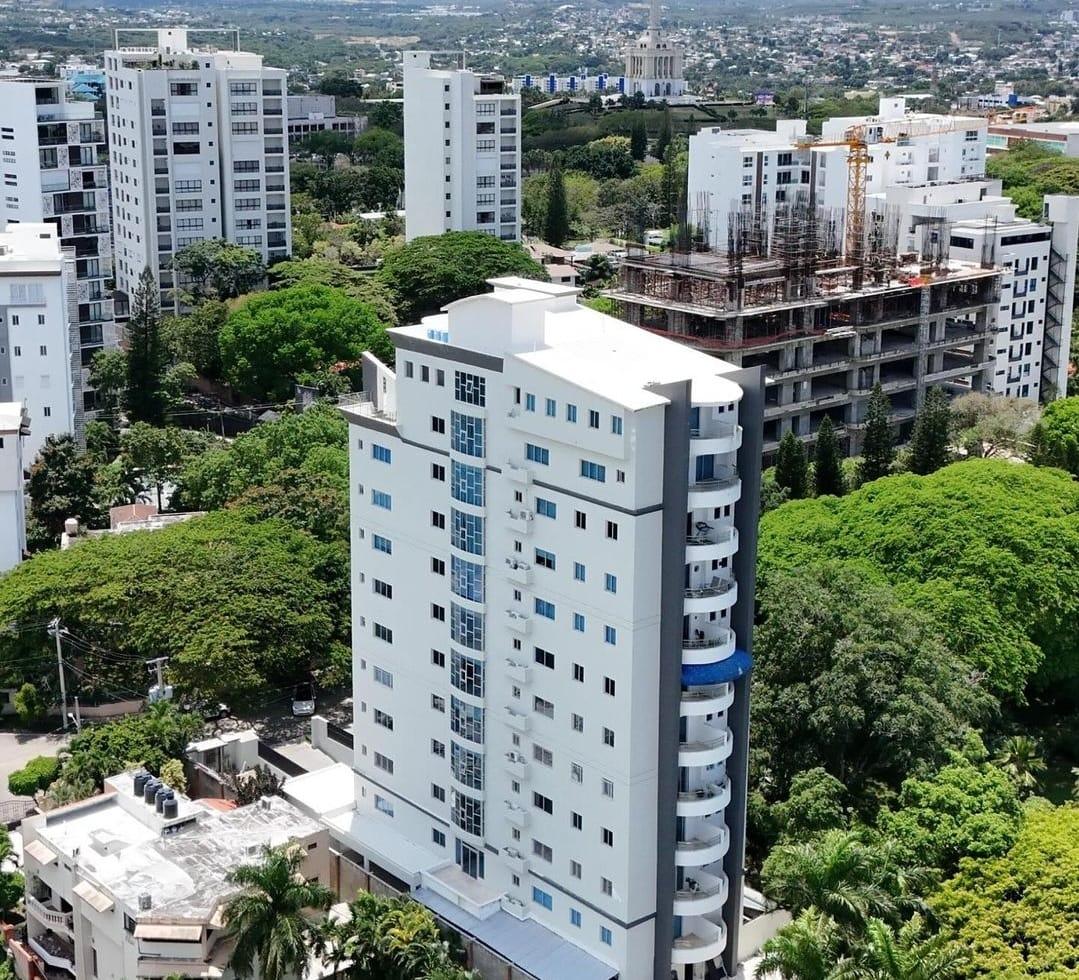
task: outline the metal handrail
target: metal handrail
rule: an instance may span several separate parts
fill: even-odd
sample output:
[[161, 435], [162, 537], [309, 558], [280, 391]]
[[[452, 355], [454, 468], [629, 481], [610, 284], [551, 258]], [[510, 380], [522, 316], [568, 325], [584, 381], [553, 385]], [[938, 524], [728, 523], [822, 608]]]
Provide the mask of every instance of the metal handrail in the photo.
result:
[[715, 636], [706, 636], [702, 638], [684, 638], [682, 642], [683, 649], [709, 649], [724, 645], [730, 640], [730, 631], [725, 629], [721, 633]]

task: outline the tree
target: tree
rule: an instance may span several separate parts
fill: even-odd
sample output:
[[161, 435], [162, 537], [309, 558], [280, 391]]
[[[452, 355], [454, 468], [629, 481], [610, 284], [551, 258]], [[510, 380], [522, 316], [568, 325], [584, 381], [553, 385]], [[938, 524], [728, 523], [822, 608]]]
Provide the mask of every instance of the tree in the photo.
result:
[[822, 420], [818, 429], [817, 438], [814, 453], [814, 485], [815, 495], [819, 497], [829, 495], [841, 496], [845, 491], [845, 483], [842, 471], [841, 455], [833, 424], [830, 417], [826, 415]]
[[664, 159], [668, 147], [671, 143], [672, 137], [672, 119], [669, 106], [664, 111], [660, 129], [653, 152], [653, 155], [658, 159]]
[[951, 425], [951, 411], [947, 395], [941, 387], [932, 387], [927, 392], [924, 405], [916, 417], [910, 446], [910, 470], [916, 474], [927, 475], [945, 466], [949, 461], [949, 440]]
[[329, 889], [317, 882], [307, 882], [301, 873], [306, 851], [298, 846], [266, 848], [262, 862], [257, 865], [241, 865], [228, 874], [229, 884], [240, 886], [243, 890], [228, 901], [224, 908], [226, 935], [236, 941], [228, 963], [239, 977], [252, 977], [257, 973], [261, 980], [284, 980], [289, 977], [306, 977], [309, 952], [307, 943], [314, 931], [306, 910], [329, 908], [333, 898]]
[[678, 197], [680, 185], [681, 170], [673, 146], [668, 145], [661, 158], [663, 162], [662, 177], [662, 209], [660, 213], [660, 224], [668, 228], [679, 220], [678, 209]]
[[632, 127], [630, 137], [630, 151], [634, 160], [639, 161], [643, 161], [646, 155], [648, 146], [648, 137], [646, 125], [643, 117], [637, 115]]
[[79, 450], [74, 438], [70, 435], [50, 436], [46, 438], [37, 458], [30, 468], [27, 489], [32, 517], [54, 541], [58, 539], [67, 518], [75, 518], [92, 526], [100, 516], [95, 497], [95, 469], [93, 461]]
[[127, 357], [127, 409], [132, 421], [140, 421], [155, 425], [163, 424], [166, 409], [165, 376], [167, 367], [161, 337], [161, 314], [158, 284], [151, 269], [147, 267], [142, 272], [132, 295], [130, 317], [127, 327], [128, 342]]
[[569, 234], [570, 226], [566, 194], [561, 165], [557, 159], [548, 174], [546, 210], [544, 224], [544, 240], [554, 246], [561, 248]]
[[805, 450], [803, 444], [791, 430], [783, 436], [779, 446], [775, 471], [775, 483], [787, 491], [790, 499], [798, 499], [806, 496], [807, 484], [807, 474]]
[[167, 345], [172, 351], [177, 360], [190, 363], [201, 376], [211, 379], [220, 378], [222, 370], [219, 342], [219, 335], [228, 317], [229, 309], [225, 302], [211, 299], [202, 302], [188, 314], [171, 318], [165, 323], [164, 329]]
[[1031, 457], [1033, 461], [1041, 465], [1057, 466], [1079, 476], [1079, 397], [1071, 397], [1050, 402], [1046, 407], [1039, 422], [1033, 428], [1030, 440], [1033, 446]]
[[1025, 795], [1037, 789], [1040, 779], [1046, 768], [1046, 764], [1040, 753], [1039, 745], [1035, 739], [1026, 735], [1011, 735], [1002, 742], [994, 761], [1013, 782], [1019, 791]]
[[986, 716], [994, 702], [971, 681], [968, 667], [948, 654], [930, 618], [904, 605], [888, 586], [857, 566], [819, 563], [784, 572], [767, 571], [759, 581], [755, 651], [754, 714], [755, 740], [773, 800], [784, 798], [796, 774], [819, 766], [849, 788], [854, 803], [872, 810], [876, 786], [898, 787], [916, 768], [944, 760], [949, 749], [961, 745], [968, 725]]
[[27, 726], [34, 724], [44, 716], [46, 709], [46, 705], [37, 688], [33, 683], [25, 682], [16, 692], [13, 698], [13, 705], [21, 725]]
[[799, 839], [818, 832], [842, 828], [846, 826], [849, 795], [845, 786], [837, 779], [820, 766], [797, 774], [792, 778], [788, 798], [772, 807], [781, 835], [794, 839]]
[[388, 250], [378, 274], [380, 280], [393, 292], [400, 323], [416, 323], [423, 316], [438, 312], [445, 305], [458, 299], [487, 291], [486, 281], [491, 277], [516, 276], [546, 281], [547, 277], [542, 267], [530, 258], [520, 245], [477, 232], [450, 232], [441, 235], [419, 237], [398, 248]]
[[332, 220], [354, 209], [365, 193], [365, 174], [358, 169], [348, 168], [318, 172], [310, 191], [325, 218]]
[[599, 180], [604, 180], [616, 178], [624, 179], [632, 176], [635, 171], [635, 163], [631, 152], [629, 139], [621, 136], [607, 136], [589, 142], [582, 146], [578, 145], [568, 147], [564, 153], [564, 165], [566, 170], [579, 170]]
[[173, 264], [176, 272], [190, 280], [191, 297], [195, 303], [207, 298], [222, 300], [234, 298], [255, 288], [265, 278], [265, 267], [260, 254], [254, 250], [216, 237], [199, 241], [182, 248], [176, 253]]
[[340, 361], [350, 366], [357, 364], [364, 351], [373, 348], [382, 359], [392, 361], [392, 349], [382, 325], [369, 307], [336, 288], [314, 285], [300, 285], [251, 296], [230, 314], [219, 335], [222, 363], [226, 377], [238, 389], [254, 397], [282, 401], [290, 396], [294, 379], [303, 372], [329, 369]]
[[920, 915], [915, 915], [897, 931], [879, 919], [873, 919], [867, 926], [864, 940], [858, 944], [856, 962], [847, 975], [853, 980], [954, 980], [969, 960], [968, 953], [944, 936], [929, 933], [924, 918]]
[[352, 149], [353, 159], [357, 164], [389, 168], [404, 171], [404, 146], [402, 138], [395, 133], [384, 129], [370, 128], [355, 139]]
[[162, 495], [164, 485], [175, 480], [186, 460], [205, 450], [207, 438], [204, 434], [180, 429], [175, 427], [157, 428], [142, 422], [137, 422], [121, 435], [121, 452], [131, 471], [139, 476], [144, 487], [155, 489], [158, 510], [164, 510]]
[[1013, 455], [1025, 455], [1032, 442], [1037, 443], [1036, 430], [1041, 408], [1031, 399], [1012, 398], [981, 393], [969, 393], [951, 403], [952, 427], [956, 441], [970, 456], [986, 458]]
[[[13, 864], [16, 857], [15, 850], [11, 842], [9, 833], [6, 827], [0, 826], [0, 914], [5, 916], [16, 908], [22, 900], [24, 895], [24, 876], [8, 866]], [[9, 978], [14, 979], [14, 973], [9, 971]]]
[[97, 405], [102, 417], [112, 426], [118, 427], [120, 422], [119, 415], [124, 406], [128, 384], [128, 366], [126, 353], [120, 348], [98, 350], [93, 356], [90, 365], [89, 379], [91, 387], [96, 391]]
[[270, 277], [274, 288], [281, 289], [297, 285], [324, 285], [339, 289], [370, 307], [378, 319], [389, 327], [398, 325], [392, 292], [376, 275], [351, 268], [340, 262], [322, 258], [309, 258], [301, 260], [288, 260], [275, 264], [270, 271]]
[[803, 910], [792, 922], [765, 943], [762, 949], [763, 955], [758, 966], [758, 974], [763, 977], [777, 976], [782, 980], [842, 980], [845, 965], [839, 963], [843, 946], [838, 927], [829, 916], [814, 908]]
[[944, 883], [930, 901], [947, 934], [974, 953], [973, 959], [959, 970], [959, 977], [1065, 977], [1074, 973], [1079, 942], [1079, 896], [1075, 887], [1079, 877], [1079, 806], [1052, 807], [1028, 806], [1016, 843], [1000, 858], [964, 861], [957, 875]]
[[861, 457], [860, 478], [863, 483], [872, 481], [889, 474], [895, 455], [890, 414], [890, 401], [883, 391], [879, 382], [874, 385], [867, 407], [866, 428]]
[[168, 760], [161, 765], [159, 776], [166, 785], [180, 794], [187, 794], [187, 782], [182, 759], [174, 758]]

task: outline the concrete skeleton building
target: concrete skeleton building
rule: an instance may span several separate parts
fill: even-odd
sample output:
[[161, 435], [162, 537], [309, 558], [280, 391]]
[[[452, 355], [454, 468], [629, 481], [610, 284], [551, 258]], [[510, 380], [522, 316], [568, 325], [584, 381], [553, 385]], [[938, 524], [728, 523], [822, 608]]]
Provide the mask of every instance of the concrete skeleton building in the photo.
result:
[[828, 210], [841, 238], [849, 184], [847, 134], [856, 129], [863, 134], [870, 155], [866, 173], [866, 194], [883, 192], [886, 188], [984, 177], [987, 123], [983, 118], [908, 112], [904, 98], [880, 99], [880, 111], [875, 116], [847, 117], [825, 120], [820, 139], [807, 136], [805, 120], [779, 120], [775, 131], [703, 129], [689, 139], [688, 207], [692, 221], [701, 228], [713, 248], [727, 249], [732, 212], [749, 210], [768, 233], [772, 229], [777, 208], [800, 201]]
[[630, 96], [640, 92], [649, 98], [666, 98], [683, 96], [687, 90], [683, 74], [684, 53], [680, 46], [672, 43], [661, 25], [660, 0], [651, 0], [647, 30], [625, 50], [625, 60], [624, 93]]
[[256, 250], [268, 264], [288, 256], [291, 250], [287, 137], [285, 126], [286, 70], [263, 66], [262, 56], [239, 50], [238, 33], [231, 49], [202, 48], [190, 42], [186, 28], [150, 30], [155, 42], [149, 46], [121, 46], [117, 30], [114, 49], [105, 52], [117, 290], [129, 297], [142, 271], [149, 266], [159, 282], [163, 306], [177, 306], [172, 260], [179, 249], [204, 239], [221, 238]]
[[233, 942], [226, 937], [221, 908], [238, 889], [227, 881], [227, 873], [239, 865], [258, 862], [264, 846], [296, 845], [305, 849], [303, 876], [328, 882], [329, 851], [327, 830], [280, 797], [269, 797], [249, 806], [222, 813], [178, 795], [158, 809], [153, 795], [148, 803], [134, 773], [126, 772], [106, 780], [104, 794], [23, 820], [26, 924], [26, 943], [12, 942], [17, 969], [32, 962], [42, 976], [69, 976], [79, 980], [182, 976], [227, 978], [235, 976], [227, 963]]
[[[13, 78], [0, 80], [0, 102], [4, 107], [0, 128], [0, 169], [3, 173], [3, 195], [0, 204], [0, 231], [18, 224], [45, 222], [55, 226], [63, 247], [73, 251], [75, 262], [74, 296], [76, 305], [72, 321], [78, 332], [78, 360], [74, 368], [80, 387], [76, 405], [76, 424], [80, 433], [84, 415], [96, 409], [96, 396], [89, 383], [89, 366], [95, 352], [118, 344], [111, 291], [106, 287], [113, 274], [113, 254], [109, 203], [108, 162], [104, 124], [91, 101], [71, 99], [67, 81]], [[44, 419], [35, 413], [35, 431], [42, 431]]]
[[503, 77], [477, 74], [465, 69], [463, 55], [454, 52], [455, 66], [448, 69], [432, 67], [438, 52], [404, 51], [404, 127], [406, 238], [441, 234], [446, 231], [480, 231], [511, 242], [521, 239], [521, 177], [520, 96], [512, 93]]
[[535, 977], [609, 978], [698, 977], [713, 960], [734, 974], [741, 918], [751, 630], [762, 411], [759, 369], [744, 371], [578, 305], [575, 288], [511, 278], [490, 281], [494, 292], [458, 301], [418, 325], [395, 329], [396, 373], [367, 357], [362, 400], [342, 410], [350, 424], [355, 717], [354, 804], [330, 828], [370, 863], [391, 872], [438, 914]]
[[0, 572], [8, 571], [20, 563], [26, 552], [26, 512], [23, 444], [30, 431], [30, 419], [25, 405], [20, 402], [0, 403]]
[[77, 434], [82, 424], [79, 330], [76, 311], [76, 259], [71, 248], [63, 248], [55, 224], [27, 223], [11, 225], [0, 236], [0, 401], [23, 403], [33, 421], [32, 434], [27, 435], [21, 452], [28, 467], [49, 435]]

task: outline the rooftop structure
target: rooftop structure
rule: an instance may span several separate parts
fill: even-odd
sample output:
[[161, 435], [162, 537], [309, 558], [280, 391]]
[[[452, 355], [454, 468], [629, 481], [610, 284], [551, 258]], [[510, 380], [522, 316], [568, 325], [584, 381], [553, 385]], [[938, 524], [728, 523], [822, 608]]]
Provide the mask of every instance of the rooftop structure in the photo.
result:
[[336, 107], [336, 98], [331, 95], [309, 94], [287, 96], [287, 125], [290, 145], [296, 143], [313, 133], [324, 132], [334, 132], [349, 136], [359, 135], [367, 126], [367, 117], [354, 115], [338, 115]]
[[988, 150], [990, 154], [1002, 152], [1021, 142], [1031, 142], [1042, 148], [1070, 157], [1079, 156], [1079, 121], [1057, 121], [1024, 123], [1006, 122], [990, 122], [988, 126]]
[[686, 93], [686, 85], [683, 75], [683, 50], [671, 42], [661, 27], [660, 0], [651, 0], [648, 26], [644, 33], [626, 48], [624, 90], [629, 95], [640, 93], [651, 99], [678, 97]]

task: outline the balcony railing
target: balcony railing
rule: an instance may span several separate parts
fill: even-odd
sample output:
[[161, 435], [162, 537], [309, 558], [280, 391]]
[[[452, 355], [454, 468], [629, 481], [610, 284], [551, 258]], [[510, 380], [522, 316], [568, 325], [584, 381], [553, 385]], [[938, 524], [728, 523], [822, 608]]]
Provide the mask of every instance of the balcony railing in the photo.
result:
[[713, 579], [709, 585], [692, 588], [686, 588], [684, 591], [685, 598], [704, 598], [722, 595], [730, 591], [734, 584], [732, 580], [719, 579], [718, 577]]
[[709, 649], [719, 647], [725, 645], [729, 642], [731, 633], [730, 630], [724, 628], [713, 634], [707, 635], [697, 636], [690, 638], [683, 638], [682, 645], [684, 649]]

